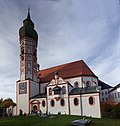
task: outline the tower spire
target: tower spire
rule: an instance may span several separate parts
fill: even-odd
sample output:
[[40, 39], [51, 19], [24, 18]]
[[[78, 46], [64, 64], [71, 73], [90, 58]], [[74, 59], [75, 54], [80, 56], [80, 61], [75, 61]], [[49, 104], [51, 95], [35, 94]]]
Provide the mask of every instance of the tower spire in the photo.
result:
[[27, 19], [31, 20], [30, 13], [30, 8], [28, 8], [28, 12]]

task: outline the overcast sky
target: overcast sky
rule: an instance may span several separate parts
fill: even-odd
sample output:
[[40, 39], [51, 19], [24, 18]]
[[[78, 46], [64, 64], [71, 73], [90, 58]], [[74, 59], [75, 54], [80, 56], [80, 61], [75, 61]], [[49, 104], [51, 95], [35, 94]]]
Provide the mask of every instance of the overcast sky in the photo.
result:
[[22, 25], [23, 21], [27, 15], [27, 8], [30, 7], [31, 18], [35, 24], [35, 28], [38, 33], [39, 37], [38, 46], [38, 61], [41, 66], [41, 69], [47, 68], [58, 65], [74, 61], [83, 59], [86, 63], [99, 78], [103, 81], [113, 86], [114, 86], [120, 82], [120, 9], [119, 0], [0, 0], [0, 97], [5, 98], [11, 97], [15, 100], [16, 84], [16, 80], [19, 80], [20, 76], [19, 74], [20, 72], [19, 68], [20, 64], [20, 60], [19, 37], [19, 29]]

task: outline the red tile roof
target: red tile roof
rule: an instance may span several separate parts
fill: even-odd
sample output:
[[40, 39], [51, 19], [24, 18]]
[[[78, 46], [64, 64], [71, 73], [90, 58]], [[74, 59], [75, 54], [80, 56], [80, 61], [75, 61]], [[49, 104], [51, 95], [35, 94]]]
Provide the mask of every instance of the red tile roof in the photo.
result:
[[81, 76], [92, 76], [97, 77], [90, 69], [83, 60], [79, 60], [81, 61], [77, 61], [61, 65], [57, 66], [42, 70], [38, 71], [38, 74], [41, 80], [41, 82], [47, 82], [51, 81], [54, 77], [54, 73], [57, 71], [60, 77], [64, 78], [63, 79], [76, 77]]

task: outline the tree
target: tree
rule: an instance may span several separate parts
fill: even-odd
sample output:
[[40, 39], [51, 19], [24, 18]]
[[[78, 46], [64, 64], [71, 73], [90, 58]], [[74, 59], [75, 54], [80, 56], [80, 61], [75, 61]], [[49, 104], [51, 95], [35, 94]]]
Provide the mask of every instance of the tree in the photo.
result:
[[0, 102], [0, 107], [1, 109], [4, 105], [3, 104], [3, 99], [1, 97]]
[[10, 106], [15, 107], [16, 105], [11, 98], [8, 98], [4, 100], [1, 98], [0, 101], [0, 107], [3, 108], [9, 108]]

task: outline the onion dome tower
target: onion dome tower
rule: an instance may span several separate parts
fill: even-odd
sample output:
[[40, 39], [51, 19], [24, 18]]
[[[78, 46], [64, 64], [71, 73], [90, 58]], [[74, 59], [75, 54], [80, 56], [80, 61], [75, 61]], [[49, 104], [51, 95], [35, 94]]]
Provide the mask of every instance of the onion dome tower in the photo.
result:
[[38, 39], [38, 35], [34, 28], [34, 24], [32, 20], [31, 21], [30, 13], [30, 9], [28, 9], [28, 13], [27, 17], [23, 22], [23, 26], [19, 29], [20, 45], [20, 80], [23, 80], [30, 79], [34, 81], [37, 81], [37, 51]]
[[38, 35], [34, 28], [34, 24], [32, 20], [31, 21], [30, 13], [30, 9], [28, 9], [28, 13], [27, 18], [23, 21], [23, 25], [19, 30], [20, 48], [20, 80], [16, 82], [16, 101], [17, 105], [16, 108], [16, 112], [17, 116], [19, 114], [19, 110], [21, 110], [25, 113], [30, 113], [30, 109], [31, 105], [30, 102], [30, 98], [38, 94], [40, 89], [39, 88], [39, 80], [37, 76], [38, 65], [37, 62], [37, 51], [38, 39]]

